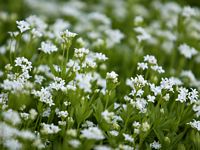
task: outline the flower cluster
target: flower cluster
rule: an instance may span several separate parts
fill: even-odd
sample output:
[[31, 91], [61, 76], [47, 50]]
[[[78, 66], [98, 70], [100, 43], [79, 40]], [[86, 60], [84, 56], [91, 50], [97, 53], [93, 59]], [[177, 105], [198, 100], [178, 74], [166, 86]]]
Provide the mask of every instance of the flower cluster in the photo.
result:
[[[21, 6], [17, 1], [4, 3], [0, 1], [0, 5], [5, 6], [5, 10], [0, 10], [0, 142], [0, 149], [18, 150], [23, 149], [64, 149], [126, 150], [161, 149], [195, 149], [199, 147], [200, 140], [199, 136], [200, 126], [200, 102], [199, 98], [200, 82], [200, 73], [198, 69], [200, 65], [199, 40], [200, 9], [184, 3], [153, 0], [148, 2], [148, 7], [143, 1], [107, 0], [97, 0], [93, 2], [77, 0], [61, 1], [22, 0]], [[18, 19], [29, 14], [36, 14], [23, 19]]]

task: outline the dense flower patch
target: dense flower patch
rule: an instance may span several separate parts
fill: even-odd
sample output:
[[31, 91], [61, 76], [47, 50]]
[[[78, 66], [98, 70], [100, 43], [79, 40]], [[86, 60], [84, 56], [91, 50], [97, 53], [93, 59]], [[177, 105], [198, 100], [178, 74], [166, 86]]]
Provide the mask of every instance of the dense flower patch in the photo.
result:
[[67, 2], [55, 1], [24, 0], [22, 4], [30, 10], [23, 10], [27, 13], [23, 16], [7, 11], [0, 11], [0, 30], [2, 34], [0, 42], [0, 149], [78, 149], [85, 150], [90, 149], [101, 150], [168, 149], [200, 149], [200, 120], [200, 101], [199, 97], [200, 83], [199, 77], [200, 57], [199, 46], [200, 34], [200, 9], [172, 2], [151, 1], [148, 5], [141, 1], [105, 0], [93, 2], [76, 0]]

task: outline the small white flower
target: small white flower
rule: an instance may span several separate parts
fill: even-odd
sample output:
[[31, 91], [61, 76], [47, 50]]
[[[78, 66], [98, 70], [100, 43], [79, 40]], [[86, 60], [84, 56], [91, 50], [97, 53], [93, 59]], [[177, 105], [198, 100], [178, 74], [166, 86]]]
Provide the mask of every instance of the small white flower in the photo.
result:
[[123, 133], [123, 135], [125, 139], [125, 141], [128, 141], [132, 143], [133, 141], [134, 143], [134, 139], [128, 134]]
[[180, 101], [181, 103], [186, 102], [188, 94], [188, 89], [181, 87], [180, 87], [178, 91], [179, 92], [178, 97], [176, 100], [176, 101]]
[[95, 150], [113, 150], [111, 148], [105, 145], [97, 145], [99, 146], [95, 146], [94, 149]]
[[114, 82], [112, 83], [117, 83], [118, 81], [118, 77], [117, 79], [118, 75], [119, 74], [117, 74], [113, 71], [111, 72], [109, 74], [109, 71], [106, 75], [106, 79], [110, 79]]
[[35, 80], [34, 82], [39, 84], [43, 84], [42, 83], [45, 78], [42, 76], [40, 75], [36, 75], [34, 76]]
[[140, 128], [141, 124], [139, 122], [135, 121], [134, 121], [132, 125], [134, 126], [132, 127], [139, 128]]
[[100, 60], [104, 61], [108, 59], [104, 54], [100, 53], [95, 53], [95, 57], [96, 59], [102, 61]]
[[150, 144], [150, 147], [156, 149], [160, 149], [161, 148], [161, 144], [160, 144], [158, 140], [158, 142], [154, 141], [154, 142]]
[[8, 110], [2, 113], [4, 120], [11, 122], [13, 125], [17, 125], [17, 124], [21, 123], [21, 119], [18, 113], [18, 112], [15, 111], [11, 109]]
[[66, 126], [66, 121], [58, 121], [58, 125], [62, 126]]
[[139, 42], [147, 40], [151, 38], [151, 36], [147, 31], [146, 32], [144, 28], [140, 27], [136, 27], [135, 29], [134, 27], [135, 32], [139, 33], [139, 35], [137, 35], [137, 38]]
[[142, 23], [144, 20], [142, 16], [136, 16], [134, 19], [134, 23], [137, 24]]
[[68, 112], [66, 111], [60, 111], [56, 114], [58, 114], [58, 117], [62, 118], [66, 118], [68, 116]]
[[150, 129], [150, 126], [148, 122], [144, 122], [143, 124], [142, 122], [142, 131], [146, 132], [147, 131]]
[[199, 132], [200, 130], [200, 121], [198, 121], [194, 119], [193, 122], [189, 122], [188, 124], [192, 126], [190, 127], [197, 129]]
[[118, 136], [119, 134], [119, 132], [115, 130], [110, 131], [108, 132], [113, 136]]
[[40, 50], [44, 52], [44, 53], [51, 54], [52, 52], [56, 52], [58, 49], [52, 42], [48, 41], [44, 42], [42, 42], [41, 45], [42, 46], [38, 49]]
[[155, 101], [155, 96], [148, 95], [147, 97], [147, 101], [150, 102], [154, 103]]
[[194, 105], [192, 109], [193, 109], [194, 113], [195, 112], [197, 117], [199, 117], [200, 115], [200, 105]]
[[42, 127], [41, 132], [45, 134], [55, 134], [59, 132], [60, 130], [61, 129], [57, 126], [53, 124], [48, 124], [42, 123]]
[[144, 70], [148, 69], [148, 67], [147, 63], [142, 62], [137, 64], [138, 65], [137, 69], [139, 70], [142, 69], [140, 70]]
[[169, 101], [170, 97], [169, 93], [167, 93], [164, 97], [163, 95], [163, 99], [167, 101]]
[[124, 38], [124, 34], [119, 30], [107, 29], [105, 31], [106, 36], [107, 34], [106, 44], [108, 48], [112, 48], [115, 44], [120, 43], [120, 41]]
[[194, 103], [198, 101], [199, 94], [197, 90], [195, 89], [193, 89], [191, 88], [192, 91], [188, 93], [188, 97], [190, 101], [190, 103]]
[[62, 78], [56, 77], [54, 77], [54, 82], [49, 85], [50, 90], [51, 89], [55, 89], [57, 92], [58, 90], [65, 91], [65, 89], [66, 91], [65, 82]]
[[153, 65], [155, 66], [151, 66], [151, 70], [152, 68], [155, 72], [156, 71], [161, 74], [161, 73], [165, 73], [165, 72], [162, 67], [163, 66]]
[[73, 139], [71, 140], [69, 140], [68, 143], [74, 148], [78, 148], [80, 145], [81, 144], [79, 140]]
[[189, 7], [191, 6], [186, 6], [183, 8], [182, 15], [182, 16], [186, 17], [190, 18], [188, 17], [196, 16], [197, 14], [197, 10], [194, 8]]
[[108, 112], [108, 110], [105, 110], [105, 111], [101, 113], [102, 117], [107, 121], [105, 122], [111, 123], [112, 120], [114, 116], [114, 113], [112, 112]]
[[22, 149], [22, 145], [21, 142], [20, 144], [18, 140], [14, 139], [9, 139], [5, 141], [6, 142], [2, 144], [10, 150], [18, 150]]
[[148, 104], [146, 100], [142, 98], [136, 98], [136, 101], [131, 101], [131, 105], [132, 103], [133, 107], [136, 107], [140, 112], [141, 113], [146, 113], [147, 109], [146, 108], [147, 104]]
[[148, 55], [144, 56], [144, 61], [150, 63], [148, 64], [152, 64], [156, 65], [157, 63], [157, 58], [156, 60], [155, 56], [151, 55]]
[[28, 70], [30, 71], [32, 68], [32, 63], [29, 61], [27, 61], [29, 60], [24, 57], [17, 57], [15, 60], [15, 66], [17, 66], [21, 67], [22, 71], [25, 72]]
[[30, 112], [30, 117], [33, 121], [35, 119], [38, 113], [37, 112], [35, 109], [30, 109], [29, 114]]
[[77, 135], [77, 130], [75, 129], [69, 129], [68, 131], [67, 129], [67, 133], [66, 131], [67, 135], [73, 136], [71, 137], [76, 137]]
[[29, 118], [29, 114], [24, 112], [25, 113], [20, 113], [21, 118], [25, 119], [23, 120], [28, 120]]
[[21, 33], [22, 33], [30, 29], [30, 24], [27, 22], [23, 20], [21, 21], [16, 21], [18, 29], [19, 29]]
[[198, 54], [198, 52], [195, 48], [191, 47], [186, 44], [181, 44], [178, 49], [180, 53], [184, 56], [185, 56], [185, 58], [191, 59], [192, 57], [193, 56]]
[[89, 50], [85, 48], [78, 48], [80, 49], [75, 48], [74, 55], [76, 58], [82, 58], [88, 54], [89, 52]]
[[147, 83], [147, 82], [142, 75], [138, 75], [134, 78], [131, 78], [132, 83], [138, 87], [142, 87], [146, 85]]
[[88, 127], [90, 128], [81, 130], [81, 133], [82, 137], [89, 139], [100, 140], [104, 139], [105, 138], [101, 130], [97, 127]]
[[55, 105], [53, 101], [51, 91], [50, 93], [49, 89], [42, 87], [43, 88], [39, 91], [35, 91], [35, 90], [31, 93], [33, 94], [37, 97], [41, 98], [39, 99], [40, 101], [45, 103], [49, 105], [50, 106]]
[[63, 31], [65, 32], [61, 32], [61, 37], [66, 40], [68, 40], [68, 38], [73, 38], [78, 34], [76, 33], [71, 32], [68, 30]]
[[165, 89], [173, 92], [173, 86], [177, 84], [176, 83], [174, 79], [172, 78], [162, 78], [160, 84], [161, 89]]

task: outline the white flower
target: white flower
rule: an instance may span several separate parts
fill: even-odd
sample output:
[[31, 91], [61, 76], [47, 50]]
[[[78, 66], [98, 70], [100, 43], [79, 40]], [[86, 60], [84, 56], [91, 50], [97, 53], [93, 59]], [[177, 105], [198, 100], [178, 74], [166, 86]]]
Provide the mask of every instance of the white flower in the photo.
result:
[[191, 47], [186, 44], [181, 44], [178, 49], [180, 53], [186, 57], [186, 58], [191, 59], [191, 57], [197, 54], [198, 54], [198, 52], [195, 48]]
[[30, 117], [33, 121], [35, 119], [38, 113], [37, 112], [35, 109], [30, 109], [29, 114], [30, 112]]
[[31, 93], [40, 98], [39, 100], [42, 102], [43, 102], [49, 105], [50, 106], [55, 105], [52, 98], [51, 91], [50, 93], [49, 89], [42, 87], [43, 88], [39, 91], [35, 91], [35, 90]]
[[65, 81], [61, 78], [57, 77], [54, 77], [54, 82], [49, 85], [50, 90], [51, 89], [54, 89], [58, 91], [59, 90], [65, 91], [66, 89], [65, 85]]
[[73, 139], [71, 140], [69, 140], [68, 143], [74, 148], [78, 148], [80, 145], [81, 144], [79, 140]]
[[161, 73], [160, 74], [165, 72], [162, 67], [162, 66], [155, 65], [150, 67], [152, 68], [150, 69], [154, 69], [152, 70], [159, 72], [157, 73]]
[[66, 111], [60, 111], [56, 114], [58, 114], [58, 117], [62, 118], [66, 118], [68, 116], [68, 112]]
[[76, 33], [71, 32], [68, 30], [63, 31], [65, 32], [61, 32], [61, 37], [66, 40], [68, 40], [68, 38], [73, 38], [78, 34]]
[[140, 27], [136, 27], [135, 29], [134, 27], [135, 32], [139, 33], [139, 36], [138, 34], [137, 38], [139, 42], [150, 39], [151, 37], [151, 36], [147, 31], [146, 32], [144, 28]]
[[173, 86], [176, 85], [176, 84], [173, 79], [174, 78], [162, 78], [160, 84], [161, 89], [165, 89], [171, 91], [173, 91]]
[[78, 48], [80, 49], [75, 48], [74, 55], [74, 56], [78, 58], [82, 58], [88, 54], [89, 52], [89, 50], [85, 48]]
[[117, 83], [118, 81], [118, 77], [117, 79], [118, 75], [119, 74], [117, 74], [113, 71], [111, 72], [109, 74], [109, 71], [106, 75], [106, 79], [110, 79], [114, 82], [112, 83]]
[[58, 125], [62, 126], [66, 126], [66, 121], [58, 121]]
[[179, 92], [178, 97], [176, 100], [176, 101], [180, 101], [181, 103], [186, 102], [188, 94], [188, 89], [181, 87], [180, 87], [178, 91]]
[[95, 53], [95, 57], [96, 59], [102, 61], [100, 60], [104, 61], [108, 59], [104, 54], [100, 53]]
[[147, 97], [147, 101], [150, 102], [154, 103], [155, 102], [155, 98], [157, 97], [149, 95]]
[[134, 142], [134, 139], [128, 134], [123, 133], [123, 135], [125, 139], [125, 141]]
[[113, 150], [109, 147], [104, 145], [97, 145], [99, 146], [95, 146], [94, 149], [95, 150]]
[[61, 129], [57, 126], [53, 124], [48, 124], [42, 123], [42, 127], [41, 132], [45, 134], [55, 134], [59, 132], [60, 130]]
[[169, 101], [170, 97], [169, 93], [167, 93], [164, 97], [163, 95], [163, 99], [167, 101]]
[[101, 130], [97, 127], [88, 127], [90, 128], [81, 130], [81, 133], [82, 137], [89, 139], [100, 140], [104, 139], [105, 138]]
[[115, 130], [110, 131], [108, 132], [113, 136], [118, 136], [119, 134], [119, 132]]
[[183, 8], [182, 15], [182, 16], [186, 17], [190, 18], [188, 17], [196, 16], [197, 14], [197, 10], [194, 8], [189, 7], [191, 6], [186, 6]]
[[44, 117], [49, 117], [51, 112], [51, 110], [49, 106], [46, 110], [45, 109], [42, 115]]
[[79, 82], [77, 84], [79, 88], [84, 90], [86, 92], [91, 92], [91, 87], [92, 87], [91, 83], [92, 79], [92, 75], [90, 74], [77, 74], [75, 79], [77, 79], [75, 80]]
[[146, 132], [147, 131], [150, 129], [150, 126], [148, 122], [144, 122], [143, 124], [142, 122], [142, 131]]
[[16, 21], [18, 29], [19, 29], [21, 33], [22, 33], [30, 29], [30, 24], [27, 22], [23, 20], [21, 21]]
[[156, 60], [155, 56], [151, 55], [148, 55], [144, 56], [144, 61], [150, 63], [151, 64], [155, 64], [156, 66], [157, 62], [157, 58]]
[[110, 48], [114, 46], [115, 44], [120, 43], [120, 41], [124, 38], [124, 34], [119, 30], [106, 29], [105, 32], [105, 33], [107, 36], [106, 43], [108, 48]]
[[17, 125], [17, 124], [21, 123], [21, 119], [18, 113], [18, 112], [15, 111], [11, 109], [8, 110], [2, 113], [4, 120], [11, 122], [13, 125]]
[[101, 116], [107, 121], [105, 122], [111, 123], [112, 120], [114, 116], [114, 112], [108, 112], [108, 110], [105, 110], [105, 111], [101, 113]]
[[188, 93], [188, 97], [190, 101], [190, 103], [194, 103], [198, 101], [198, 99], [199, 95], [197, 94], [199, 94], [197, 90], [195, 89], [193, 89], [191, 88], [192, 91]]
[[50, 54], [53, 52], [56, 52], [58, 49], [52, 42], [48, 41], [44, 42], [41, 43], [41, 47], [39, 48], [37, 48], [45, 53]]
[[160, 149], [161, 148], [161, 144], [160, 144], [158, 140], [158, 142], [154, 141], [154, 142], [150, 144], [150, 147], [156, 149]]
[[25, 113], [20, 113], [21, 118], [25, 119], [23, 120], [28, 120], [29, 118], [29, 114], [24, 112]]
[[[141, 97], [143, 95], [144, 91], [145, 90], [140, 89], [136, 92], [136, 96]], [[132, 94], [131, 92], [130, 94]], [[133, 91], [133, 90], [132, 89], [132, 91]]]
[[29, 60], [24, 57], [17, 57], [15, 60], [15, 66], [17, 66], [21, 67], [22, 71], [25, 72], [28, 70], [30, 71], [32, 68], [32, 63], [29, 61], [27, 61]]
[[142, 98], [136, 98], [136, 100], [131, 100], [130, 103], [133, 107], [137, 108], [140, 112], [141, 113], [146, 113], [147, 109], [146, 108], [147, 104], [148, 104], [146, 100]]
[[134, 78], [131, 78], [131, 82], [138, 87], [142, 87], [146, 85], [147, 83], [147, 82], [142, 75], [138, 75]]
[[161, 94], [161, 92], [162, 88], [159, 86], [155, 86], [155, 84], [149, 84], [150, 86], [151, 91], [153, 92], [155, 96], [159, 94]]
[[118, 149], [123, 150], [134, 150], [134, 148], [128, 145], [124, 145], [120, 144]]
[[199, 132], [200, 130], [200, 121], [198, 121], [194, 119], [193, 122], [189, 122], [188, 124], [192, 126], [190, 127], [197, 129]]
[[92, 122], [87, 120], [87, 122], [86, 120], [84, 124], [82, 124], [82, 127], [87, 127], [85, 128], [94, 127], [96, 125]]
[[14, 139], [9, 139], [7, 140], [2, 144], [10, 150], [18, 150], [22, 149], [22, 145], [21, 142], [20, 144], [18, 140]]
[[142, 23], [144, 20], [145, 19], [141, 16], [136, 16], [134, 19], [134, 23], [137, 24]]
[[138, 122], [136, 121], [134, 121], [132, 125], [134, 126], [132, 127], [138, 128], [142, 125]]
[[200, 115], [200, 105], [194, 105], [192, 109], [194, 109], [192, 110], [196, 112], [196, 116], [199, 117]]
[[67, 133], [66, 131], [67, 135], [73, 136], [71, 137], [76, 137], [77, 135], [77, 130], [75, 129], [69, 129], [68, 131], [67, 129]]
[[137, 64], [138, 65], [137, 68], [139, 71], [140, 69], [143, 70], [148, 69], [148, 67], [147, 63], [142, 62]]
[[27, 130], [23, 130], [19, 132], [18, 136], [26, 140], [34, 140], [36, 138], [35, 134], [30, 131]]
[[34, 82], [39, 84], [43, 84], [42, 83], [45, 78], [42, 76], [40, 75], [36, 75], [34, 76], [35, 80]]

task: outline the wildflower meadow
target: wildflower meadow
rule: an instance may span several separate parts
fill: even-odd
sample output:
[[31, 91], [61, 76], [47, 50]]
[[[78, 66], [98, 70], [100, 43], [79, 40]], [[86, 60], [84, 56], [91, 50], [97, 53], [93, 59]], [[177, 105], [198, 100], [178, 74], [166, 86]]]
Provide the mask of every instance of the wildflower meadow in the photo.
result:
[[200, 150], [200, 99], [199, 95], [200, 85], [200, 2], [192, 0], [98, 0], [0, 0], [0, 150], [137, 150]]

